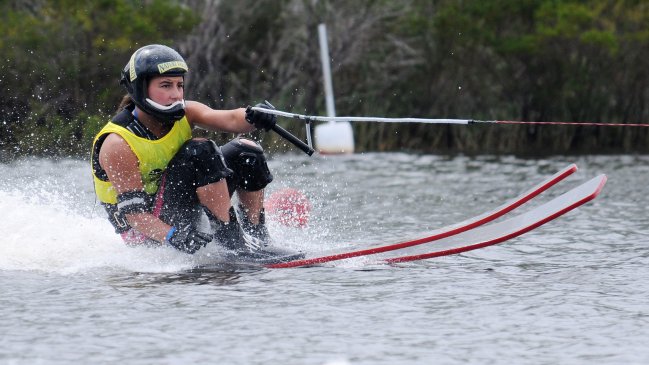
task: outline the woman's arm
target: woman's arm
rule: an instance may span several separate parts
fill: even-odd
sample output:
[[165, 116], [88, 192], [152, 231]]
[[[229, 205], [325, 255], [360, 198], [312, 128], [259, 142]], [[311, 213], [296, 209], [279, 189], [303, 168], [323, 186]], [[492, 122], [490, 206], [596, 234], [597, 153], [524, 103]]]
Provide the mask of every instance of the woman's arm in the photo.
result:
[[[118, 195], [127, 192], [144, 191], [143, 183], [141, 179], [139, 168], [139, 162], [137, 157], [123, 138], [116, 134], [110, 134], [106, 138], [101, 147], [99, 157], [100, 165], [106, 172], [110, 181], [116, 189]], [[160, 242], [164, 242], [165, 238], [171, 227], [150, 213], [134, 213], [126, 215], [126, 219], [131, 226], [147, 236]]]
[[215, 110], [204, 104], [194, 101], [187, 101], [185, 110], [187, 118], [192, 125], [211, 131], [218, 131], [236, 133], [246, 133], [255, 130], [254, 126], [246, 121], [245, 116], [245, 109], [241, 108], [229, 110]]

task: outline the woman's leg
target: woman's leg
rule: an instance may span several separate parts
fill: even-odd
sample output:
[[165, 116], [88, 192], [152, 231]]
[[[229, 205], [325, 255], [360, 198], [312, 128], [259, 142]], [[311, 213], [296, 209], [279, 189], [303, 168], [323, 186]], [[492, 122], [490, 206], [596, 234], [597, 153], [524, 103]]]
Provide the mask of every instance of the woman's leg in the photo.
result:
[[230, 198], [227, 185], [226, 178], [232, 175], [232, 171], [226, 166], [219, 148], [214, 142], [204, 139], [192, 139], [185, 143], [170, 162], [166, 170], [161, 188], [163, 198], [160, 219], [171, 225], [193, 223], [203, 212], [203, 207], [207, 208], [213, 216], [225, 222], [229, 221]]
[[230, 222], [230, 213], [229, 213], [231, 206], [230, 196], [226, 180], [222, 179], [220, 181], [203, 186], [196, 189], [198, 201], [210, 211], [215, 217], [223, 222]]
[[264, 196], [264, 190], [250, 191], [246, 191], [238, 188], [237, 193], [239, 198], [240, 206], [244, 213], [252, 224], [260, 224], [261, 216], [263, 212]]
[[227, 166], [235, 172], [228, 178], [229, 194], [237, 193], [239, 200], [239, 214], [242, 226], [246, 232], [255, 237], [260, 239], [267, 244], [269, 240], [268, 232], [265, 226], [265, 221], [263, 205], [264, 201], [264, 188], [274, 179], [268, 168], [265, 156], [262, 147], [251, 139], [237, 138], [221, 147]]

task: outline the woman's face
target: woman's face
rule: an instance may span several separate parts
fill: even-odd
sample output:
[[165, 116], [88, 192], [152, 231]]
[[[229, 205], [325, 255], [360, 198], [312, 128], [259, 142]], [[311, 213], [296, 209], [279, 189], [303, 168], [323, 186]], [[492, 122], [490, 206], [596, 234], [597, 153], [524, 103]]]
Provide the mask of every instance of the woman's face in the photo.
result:
[[162, 105], [167, 106], [184, 99], [184, 81], [182, 76], [155, 76], [148, 82], [148, 97], [155, 102]]

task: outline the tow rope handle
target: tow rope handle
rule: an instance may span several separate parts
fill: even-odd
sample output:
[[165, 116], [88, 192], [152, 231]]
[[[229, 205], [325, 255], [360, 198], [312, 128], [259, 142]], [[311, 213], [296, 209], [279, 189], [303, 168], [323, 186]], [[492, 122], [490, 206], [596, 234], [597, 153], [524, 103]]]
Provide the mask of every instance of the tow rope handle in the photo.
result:
[[[304, 152], [310, 156], [316, 151], [312, 147], [305, 143], [301, 140], [283, 128], [276, 124], [272, 128], [272, 130], [293, 144]], [[307, 128], [311, 128], [310, 127], [307, 123]]]
[[[310, 128], [310, 123], [307, 122], [306, 125], [307, 130], [306, 131], [308, 140], [308, 144], [304, 142], [277, 124], [273, 125], [272, 130], [307, 154], [308, 156], [312, 156], [315, 151], [312, 146]], [[266, 100], [265, 99], [265, 103], [269, 106], [275, 111], [275, 107]], [[252, 108], [259, 111], [264, 112], [268, 109], [264, 109]]]

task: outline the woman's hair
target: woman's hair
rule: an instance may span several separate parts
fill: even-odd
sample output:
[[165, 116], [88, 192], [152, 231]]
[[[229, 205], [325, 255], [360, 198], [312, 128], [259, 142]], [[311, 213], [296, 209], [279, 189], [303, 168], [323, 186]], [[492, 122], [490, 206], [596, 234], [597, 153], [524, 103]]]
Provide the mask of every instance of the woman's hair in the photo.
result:
[[124, 108], [133, 103], [133, 102], [129, 94], [125, 94], [122, 98], [117, 109], [117, 113], [118, 113], [124, 109]]

